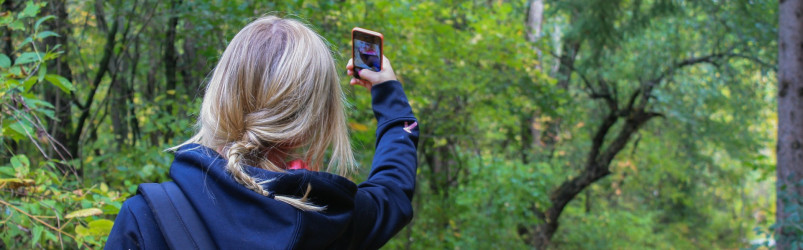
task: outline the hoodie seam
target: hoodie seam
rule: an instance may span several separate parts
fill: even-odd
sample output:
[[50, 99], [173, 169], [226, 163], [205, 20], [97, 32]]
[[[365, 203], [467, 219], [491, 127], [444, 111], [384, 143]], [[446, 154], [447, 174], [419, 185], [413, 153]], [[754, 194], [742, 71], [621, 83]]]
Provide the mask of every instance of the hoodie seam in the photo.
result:
[[290, 247], [287, 249], [294, 249], [298, 246], [298, 242], [300, 239], [300, 230], [302, 224], [303, 226], [303, 221], [302, 214], [301, 210], [297, 210], [296, 213], [297, 218], [296, 220], [296, 224], [294, 230], [293, 237], [291, 241], [292, 243]]

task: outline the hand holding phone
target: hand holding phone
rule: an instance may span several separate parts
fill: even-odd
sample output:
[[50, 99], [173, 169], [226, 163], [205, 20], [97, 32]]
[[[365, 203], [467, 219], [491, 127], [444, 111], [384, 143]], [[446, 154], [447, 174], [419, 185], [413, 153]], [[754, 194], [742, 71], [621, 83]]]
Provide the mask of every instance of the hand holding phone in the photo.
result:
[[368, 69], [372, 71], [379, 72], [382, 70], [383, 46], [384, 37], [381, 33], [357, 27], [352, 29], [352, 58], [354, 66], [355, 78], [360, 79], [359, 71], [363, 69]]
[[379, 72], [374, 72], [369, 69], [362, 69], [361, 73], [362, 77], [358, 79], [356, 76], [358, 74], [357, 67], [353, 64], [354, 59], [350, 59], [346, 67], [347, 69], [347, 74], [354, 77], [350, 81], [350, 85], [357, 85], [362, 86], [369, 90], [374, 85], [397, 79], [389, 60], [383, 56], [382, 59], [382, 70]]

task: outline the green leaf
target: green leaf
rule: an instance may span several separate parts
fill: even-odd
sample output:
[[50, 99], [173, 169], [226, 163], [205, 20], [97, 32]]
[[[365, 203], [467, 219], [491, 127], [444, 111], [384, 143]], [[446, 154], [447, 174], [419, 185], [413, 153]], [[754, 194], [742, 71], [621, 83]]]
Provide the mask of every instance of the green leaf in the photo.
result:
[[26, 105], [27, 105], [32, 109], [34, 109], [40, 111], [44, 109], [53, 109], [54, 107], [52, 104], [46, 101], [40, 99], [24, 97], [22, 98]]
[[0, 68], [7, 68], [11, 66], [11, 60], [7, 55], [0, 53]]
[[15, 176], [15, 172], [13, 168], [8, 166], [2, 166], [4, 167], [0, 167], [0, 174], [3, 174], [4, 176], [11, 177]]
[[106, 219], [98, 219], [100, 220], [96, 220], [89, 223], [88, 233], [89, 235], [98, 236], [107, 236], [110, 232], [113, 226], [113, 221]]
[[52, 15], [48, 15], [48, 16], [43, 17], [37, 20], [34, 26], [34, 30], [38, 30], [40, 25], [45, 21], [50, 19], [54, 19], [56, 17]]
[[[75, 228], [75, 231], [78, 236], [82, 236], [89, 235], [89, 229], [86, 228], [81, 225], [77, 225]], [[79, 242], [79, 246], [80, 248], [80, 244]]]
[[23, 82], [23, 88], [25, 92], [29, 91], [33, 85], [37, 82], [38, 82], [37, 78], [34, 78], [32, 77]]
[[54, 36], [58, 37], [59, 35], [57, 33], [50, 31], [44, 31], [37, 34], [36, 33], [36, 38], [39, 39], [43, 39], [49, 37]]
[[18, 20], [15, 20], [9, 24], [8, 27], [12, 30], [24, 30], [24, 24], [22, 21]]
[[46, 64], [41, 64], [38, 70], [37, 81], [40, 82], [44, 80], [45, 75], [47, 72], [47, 68]]
[[31, 244], [32, 244], [32, 248], [36, 246], [36, 245], [39, 241], [42, 235], [43, 230], [44, 230], [43, 226], [34, 226], [32, 233], [33, 238]]
[[14, 21], [14, 17], [11, 15], [5, 15], [7, 16], [0, 17], [0, 26], [5, 26], [9, 24], [13, 21]]
[[[77, 245], [78, 250], [79, 249], [83, 247], [84, 238], [82, 237], [76, 237], [75, 241]], [[82, 235], [77, 231], [79, 230], [78, 227], [84, 228], [85, 231], [85, 228], [79, 225], [79, 226], [76, 227], [76, 233], [79, 233], [77, 234]]]
[[46, 76], [45, 74], [45, 79], [59, 88], [66, 93], [70, 93], [73, 88], [73, 86], [70, 82], [70, 81], [63, 77], [59, 75], [53, 74], [47, 74]]
[[23, 177], [27, 175], [29, 171], [30, 162], [26, 155], [20, 154], [13, 156], [10, 161], [12, 166], [15, 170], [17, 177]]
[[28, 136], [26, 135], [33, 135], [34, 133], [34, 129], [27, 122], [23, 121], [24, 122], [16, 122], [9, 125], [9, 128], [23, 137], [23, 138]]
[[20, 43], [19, 47], [23, 47], [28, 44], [33, 42], [33, 38], [31, 37], [27, 37], [22, 41], [24, 42]]
[[102, 207], [103, 211], [103, 214], [118, 214], [120, 210], [120, 208], [109, 204], [107, 204]]
[[42, 58], [43, 54], [39, 54], [34, 52], [25, 52], [20, 55], [16, 60], [14, 64], [14, 65], [18, 65], [25, 64], [38, 61]]
[[34, 17], [39, 13], [40, 9], [41, 8], [39, 4], [35, 3], [32, 1], [28, 1], [25, 8], [18, 14], [18, 18], [33, 17]]

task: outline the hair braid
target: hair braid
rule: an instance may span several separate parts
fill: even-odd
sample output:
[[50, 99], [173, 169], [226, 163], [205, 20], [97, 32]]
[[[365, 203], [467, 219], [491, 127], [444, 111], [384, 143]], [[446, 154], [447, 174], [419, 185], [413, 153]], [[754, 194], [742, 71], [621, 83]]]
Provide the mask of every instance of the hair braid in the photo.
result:
[[[248, 155], [253, 155], [254, 153], [259, 151], [259, 145], [248, 141], [245, 142], [242, 141], [231, 144], [228, 148], [226, 155], [228, 162], [225, 169], [231, 174], [235, 181], [243, 185], [247, 188], [261, 195], [270, 197], [271, 193], [263, 188], [259, 183], [257, 179], [249, 175], [244, 171], [242, 163], [246, 159]], [[304, 196], [300, 198], [296, 198], [282, 195], [273, 195], [275, 200], [281, 201], [299, 209], [306, 211], [313, 211], [317, 212], [325, 210], [325, 207], [317, 206], [307, 201], [312, 188], [310, 183], [308, 184]]]
[[256, 179], [244, 172], [241, 162], [244, 160], [245, 156], [257, 149], [257, 145], [247, 142], [236, 142], [230, 146], [226, 155], [228, 162], [225, 169], [231, 174], [235, 181], [245, 186], [245, 187], [262, 195], [268, 196], [269, 192], [265, 190], [257, 183]]

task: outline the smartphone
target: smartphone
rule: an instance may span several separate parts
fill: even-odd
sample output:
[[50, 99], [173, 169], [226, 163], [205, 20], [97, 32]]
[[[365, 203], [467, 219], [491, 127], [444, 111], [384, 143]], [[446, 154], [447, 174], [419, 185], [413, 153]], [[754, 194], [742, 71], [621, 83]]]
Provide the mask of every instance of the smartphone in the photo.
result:
[[381, 71], [382, 67], [383, 49], [383, 42], [384, 38], [381, 33], [357, 27], [352, 29], [352, 55], [355, 74], [354, 73], [355, 78], [360, 78], [358, 72], [362, 69], [368, 69], [377, 72]]

